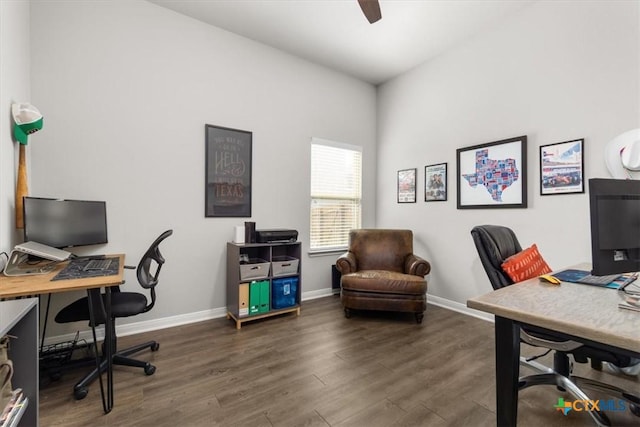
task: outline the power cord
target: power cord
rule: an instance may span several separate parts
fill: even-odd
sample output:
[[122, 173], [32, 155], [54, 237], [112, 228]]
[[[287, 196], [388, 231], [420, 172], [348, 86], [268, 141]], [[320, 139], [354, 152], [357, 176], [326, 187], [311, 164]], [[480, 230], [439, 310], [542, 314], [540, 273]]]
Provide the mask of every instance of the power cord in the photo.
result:
[[541, 354], [524, 359], [528, 362], [532, 361], [545, 356], [551, 352], [552, 350], [550, 349], [545, 352]]

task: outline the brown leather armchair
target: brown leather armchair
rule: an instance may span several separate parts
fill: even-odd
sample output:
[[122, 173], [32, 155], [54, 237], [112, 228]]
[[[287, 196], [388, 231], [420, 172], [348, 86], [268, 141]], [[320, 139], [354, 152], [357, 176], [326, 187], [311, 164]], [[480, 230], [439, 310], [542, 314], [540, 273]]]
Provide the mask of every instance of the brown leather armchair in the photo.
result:
[[426, 308], [427, 281], [423, 277], [431, 271], [430, 263], [413, 253], [413, 234], [411, 230], [369, 229], [359, 229], [350, 231], [348, 251], [337, 259], [336, 266], [341, 273], [341, 299], [347, 319], [351, 316], [351, 309], [408, 312], [414, 313], [417, 323], [422, 322]]

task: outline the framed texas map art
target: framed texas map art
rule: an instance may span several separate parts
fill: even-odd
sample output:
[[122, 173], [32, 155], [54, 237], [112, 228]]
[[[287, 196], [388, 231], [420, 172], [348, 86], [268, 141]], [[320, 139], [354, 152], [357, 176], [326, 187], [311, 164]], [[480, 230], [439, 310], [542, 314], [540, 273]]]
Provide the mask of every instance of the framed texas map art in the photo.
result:
[[521, 136], [513, 138], [457, 149], [457, 209], [486, 208], [527, 208], [527, 169], [526, 154], [527, 136]]

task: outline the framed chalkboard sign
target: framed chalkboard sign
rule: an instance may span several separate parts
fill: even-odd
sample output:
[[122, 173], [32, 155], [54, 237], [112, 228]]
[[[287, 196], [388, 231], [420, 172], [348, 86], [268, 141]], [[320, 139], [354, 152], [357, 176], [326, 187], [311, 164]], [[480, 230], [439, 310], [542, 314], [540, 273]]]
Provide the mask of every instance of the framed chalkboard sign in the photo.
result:
[[205, 125], [206, 136], [205, 193], [205, 217], [251, 217], [251, 179], [252, 157], [252, 132], [210, 125]]

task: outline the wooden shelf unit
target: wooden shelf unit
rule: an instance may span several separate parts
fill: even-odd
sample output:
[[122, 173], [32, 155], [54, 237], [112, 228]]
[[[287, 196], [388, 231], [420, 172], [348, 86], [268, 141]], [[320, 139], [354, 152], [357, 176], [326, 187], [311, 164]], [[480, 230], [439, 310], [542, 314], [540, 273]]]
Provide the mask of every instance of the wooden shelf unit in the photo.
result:
[[[237, 329], [241, 329], [242, 323], [293, 312], [300, 316], [301, 286], [301, 242], [239, 244], [228, 242], [227, 247], [227, 318], [235, 321]], [[271, 297], [268, 311], [255, 314], [240, 315], [240, 285], [257, 281], [269, 281], [269, 294], [272, 295], [273, 279], [290, 278], [298, 278], [295, 305], [289, 307], [273, 309]], [[268, 275], [264, 277], [242, 279], [240, 272], [240, 261], [241, 255], [253, 259], [259, 258], [271, 264], [276, 257], [288, 257], [298, 259], [297, 271], [283, 275], [273, 276], [273, 267], [269, 268]]]

